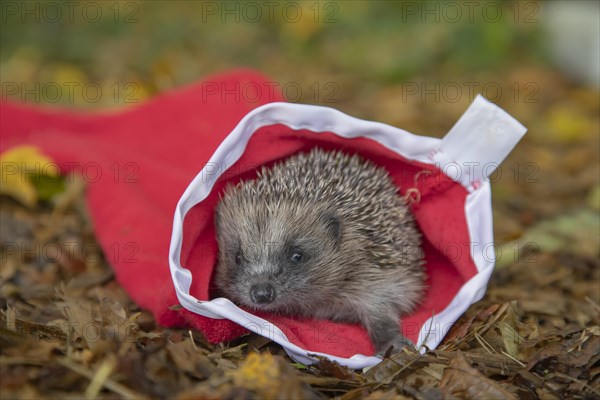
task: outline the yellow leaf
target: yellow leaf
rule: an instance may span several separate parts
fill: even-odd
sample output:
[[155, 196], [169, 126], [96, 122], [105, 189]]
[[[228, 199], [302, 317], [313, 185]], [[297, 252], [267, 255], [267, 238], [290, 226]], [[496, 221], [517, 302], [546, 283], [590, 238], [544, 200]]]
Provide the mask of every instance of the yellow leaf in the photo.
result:
[[517, 301], [513, 301], [507, 309], [505, 316], [499, 323], [499, 328], [502, 335], [502, 340], [506, 351], [512, 358], [518, 358], [519, 352], [519, 346], [523, 341], [523, 339], [518, 332], [516, 328], [518, 321]]
[[32, 182], [32, 178], [36, 176], [44, 176], [55, 177], [59, 176], [60, 172], [56, 164], [48, 157], [42, 154], [36, 147], [28, 145], [14, 147], [0, 154], [1, 178], [0, 193], [11, 197], [27, 206], [32, 207], [36, 205], [38, 198], [38, 194]]
[[2, 185], [0, 187], [0, 194], [6, 195], [11, 197], [23, 204], [29, 207], [34, 207], [37, 202], [37, 194], [32, 184], [28, 181], [17, 175], [10, 175], [5, 178], [3, 169]]
[[316, 3], [299, 2], [299, 3], [288, 4], [282, 8], [281, 13], [277, 14], [280, 20], [283, 35], [288, 38], [297, 42], [304, 44], [323, 29], [325, 25], [324, 21], [336, 19], [330, 16], [332, 11], [335, 16], [335, 10], [325, 10], [323, 5]]
[[569, 143], [581, 141], [593, 134], [594, 130], [591, 120], [587, 116], [576, 109], [569, 107], [559, 105], [550, 109], [548, 114], [549, 132], [552, 139], [562, 143]]
[[593, 210], [600, 211], [600, 183], [593, 188], [591, 190], [587, 197], [587, 203], [589, 207], [593, 209]]
[[281, 372], [280, 367], [276, 359], [269, 353], [250, 353], [242, 365], [236, 373], [234, 377], [234, 381], [236, 385], [255, 391], [266, 398], [272, 398], [276, 397], [279, 391], [279, 385]]
[[47, 175], [53, 177], [57, 177], [60, 173], [56, 164], [52, 159], [42, 154], [37, 147], [29, 145], [24, 145], [11, 148], [0, 155], [0, 162], [5, 163], [12, 163], [25, 171], [23, 172], [33, 173], [41, 175]]
[[79, 68], [75, 66], [68, 64], [59, 64], [54, 67], [53, 73], [52, 80], [62, 87], [68, 88], [64, 84], [71, 84], [78, 83], [80, 87], [84, 85], [89, 81], [85, 73]]

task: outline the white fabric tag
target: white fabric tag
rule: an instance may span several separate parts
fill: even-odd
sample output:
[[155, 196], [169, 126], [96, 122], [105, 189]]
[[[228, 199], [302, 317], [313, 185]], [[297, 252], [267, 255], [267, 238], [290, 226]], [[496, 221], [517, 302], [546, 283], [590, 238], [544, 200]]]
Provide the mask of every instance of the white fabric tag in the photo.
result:
[[441, 168], [448, 176], [461, 183], [468, 188], [476, 189], [491, 175], [528, 130], [515, 119], [506, 112], [480, 95], [478, 95], [472, 104], [442, 140], [440, 148], [441, 152], [433, 155], [433, 159], [441, 164]]

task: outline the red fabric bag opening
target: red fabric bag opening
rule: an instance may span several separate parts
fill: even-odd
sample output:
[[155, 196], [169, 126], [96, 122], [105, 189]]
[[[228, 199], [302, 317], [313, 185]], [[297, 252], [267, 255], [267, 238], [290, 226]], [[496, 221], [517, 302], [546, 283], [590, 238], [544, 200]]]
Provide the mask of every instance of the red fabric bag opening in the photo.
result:
[[[227, 170], [225, 165], [214, 166], [215, 173], [222, 173], [208, 197], [191, 209], [186, 215], [183, 226], [181, 264], [192, 272], [193, 278], [189, 293], [199, 300], [208, 301], [218, 296], [218, 292], [211, 282], [218, 252], [214, 226], [214, 211], [220, 196], [228, 182], [234, 184], [242, 180], [253, 179], [262, 166], [269, 166], [298, 152], [306, 152], [315, 147], [341, 150], [351, 154], [356, 153], [387, 169], [393, 181], [399, 188], [400, 195], [417, 192], [418, 201], [413, 202], [411, 208], [423, 236], [423, 250], [425, 254], [428, 289], [421, 305], [414, 313], [402, 319], [402, 327], [404, 335], [416, 343], [421, 327], [427, 319], [446, 308], [463, 284], [476, 274], [477, 270], [470, 256], [469, 237], [464, 214], [464, 205], [467, 192], [459, 183], [453, 181], [434, 166], [405, 159], [371, 139], [365, 138], [346, 139], [329, 132], [316, 133], [306, 130], [293, 130], [283, 124], [262, 127], [254, 133], [240, 159]], [[366, 332], [361, 326], [280, 316], [254, 312], [254, 314], [271, 322], [283, 331], [291, 342], [310, 351], [327, 353], [342, 357], [350, 357], [356, 354], [373, 354], [374, 350]]]

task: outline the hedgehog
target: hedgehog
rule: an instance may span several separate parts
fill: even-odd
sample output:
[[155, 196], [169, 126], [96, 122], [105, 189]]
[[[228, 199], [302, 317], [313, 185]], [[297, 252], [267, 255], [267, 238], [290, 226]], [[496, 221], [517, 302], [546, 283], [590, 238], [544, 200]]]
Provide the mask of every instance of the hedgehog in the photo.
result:
[[298, 153], [267, 168], [263, 166], [255, 179], [247, 180], [226, 187], [216, 207], [215, 216], [216, 236], [219, 250], [216, 264], [214, 283], [223, 296], [244, 308], [274, 314], [332, 320], [336, 322], [361, 324], [366, 330], [378, 355], [399, 351], [412, 343], [401, 334], [401, 317], [414, 310], [421, 300], [425, 288], [421, 237], [405, 201], [385, 169], [358, 155], [315, 148], [306, 153]]

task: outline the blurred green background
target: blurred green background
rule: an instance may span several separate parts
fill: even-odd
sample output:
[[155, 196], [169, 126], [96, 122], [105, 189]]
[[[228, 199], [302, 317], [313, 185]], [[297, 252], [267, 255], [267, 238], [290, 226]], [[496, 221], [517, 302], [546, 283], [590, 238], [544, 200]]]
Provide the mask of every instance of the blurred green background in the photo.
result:
[[599, 141], [598, 2], [480, 1], [283, 1], [269, 2], [157, 1], [106, 1], [78, 2], [2, 2], [0, 48], [2, 100], [65, 106], [80, 109], [109, 109], [134, 106], [159, 93], [197, 81], [205, 75], [240, 67], [252, 67], [271, 77], [290, 101], [328, 105], [356, 116], [388, 123], [421, 134], [442, 137], [479, 92], [501, 106], [530, 128], [527, 136], [516, 148], [493, 181], [497, 237], [502, 242], [522, 236], [525, 228], [539, 219], [584, 207], [597, 212], [600, 200], [598, 154]]
[[[450, 99], [458, 98], [457, 111], [471, 100], [467, 92], [480, 91], [488, 84], [485, 94], [501, 102], [541, 100], [540, 88], [524, 86], [540, 72], [528, 69], [514, 77], [515, 67], [546, 65], [549, 59], [548, 43], [544, 34], [543, 5], [533, 1], [517, 2], [322, 1], [254, 2], [168, 1], [107, 1], [97, 2], [5, 2], [2, 6], [2, 31], [0, 57], [3, 81], [31, 83], [14, 94], [19, 100], [67, 103], [80, 107], [109, 107], [140, 101], [161, 91], [192, 82], [207, 74], [240, 66], [249, 66], [264, 72], [285, 87], [290, 100], [311, 103], [342, 103], [340, 107], [365, 117], [389, 119], [381, 109], [390, 108], [389, 101], [407, 100], [396, 94], [407, 82], [426, 85], [420, 92], [448, 90]], [[87, 100], [76, 89], [74, 99], [65, 94], [57, 96], [49, 82], [95, 82], [106, 88], [98, 100], [91, 91]], [[426, 100], [445, 102], [431, 93]], [[456, 83], [464, 93], [458, 93], [450, 86]], [[31, 94], [37, 89], [34, 82], [39, 82], [39, 97]], [[424, 103], [421, 93], [411, 96]], [[126, 90], [122, 88], [129, 83], [136, 84]], [[496, 85], [503, 85], [499, 94]]]

